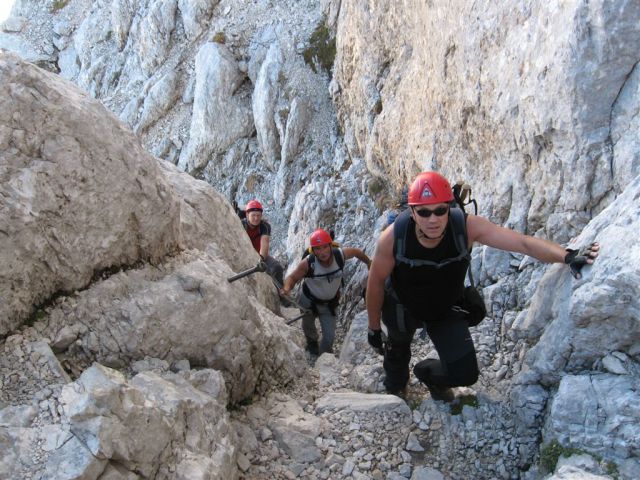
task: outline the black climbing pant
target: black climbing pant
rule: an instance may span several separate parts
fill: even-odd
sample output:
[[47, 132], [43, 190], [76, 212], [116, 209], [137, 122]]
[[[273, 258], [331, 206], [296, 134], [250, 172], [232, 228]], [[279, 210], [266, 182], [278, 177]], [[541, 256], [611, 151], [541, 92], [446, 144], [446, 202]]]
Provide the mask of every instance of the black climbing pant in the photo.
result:
[[400, 391], [405, 387], [409, 379], [409, 365], [411, 357], [411, 345], [417, 325], [426, 325], [426, 331], [438, 354], [439, 359], [427, 359], [415, 364], [414, 371], [415, 376], [423, 382], [449, 387], [473, 385], [477, 380], [479, 373], [474, 345], [471, 338], [465, 313], [450, 309], [434, 318], [415, 319], [392, 295], [386, 293], [381, 319], [387, 328], [388, 335], [383, 364], [385, 372], [385, 388], [390, 392]]

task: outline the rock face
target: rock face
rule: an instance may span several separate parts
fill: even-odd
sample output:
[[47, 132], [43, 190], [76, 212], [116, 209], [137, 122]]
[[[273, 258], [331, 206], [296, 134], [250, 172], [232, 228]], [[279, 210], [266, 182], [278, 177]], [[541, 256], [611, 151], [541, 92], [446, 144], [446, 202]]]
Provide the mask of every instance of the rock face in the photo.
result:
[[[294, 342], [290, 329], [283, 329], [274, 287], [263, 273], [231, 284], [225, 280], [236, 272], [254, 265], [259, 259], [231, 206], [205, 182], [199, 181], [150, 156], [113, 115], [61, 78], [30, 65], [10, 54], [0, 53], [0, 77], [7, 94], [0, 100], [3, 166], [2, 175], [2, 263], [0, 279], [3, 321], [1, 334], [15, 333], [2, 342], [0, 361], [0, 442], [3, 446], [0, 474], [22, 468], [21, 473], [49, 478], [97, 478], [102, 475], [126, 478], [134, 473], [149, 478], [237, 478], [235, 435], [227, 421], [227, 406], [298, 378], [304, 365], [301, 349]], [[37, 309], [32, 328], [22, 324], [26, 316]]]
[[299, 349], [288, 336], [287, 331], [281, 332], [277, 327], [280, 319], [252, 298], [247, 298], [246, 287], [242, 282], [230, 284], [223, 279], [233, 273], [222, 261], [202, 253], [186, 252], [176, 258], [166, 261], [163, 265], [146, 267], [114, 275], [71, 299], [65, 300], [49, 310], [48, 326], [45, 331], [53, 340], [54, 349], [65, 352], [61, 356], [73, 371], [93, 360], [112, 367], [122, 368], [147, 356], [161, 359], [172, 364], [186, 359], [192, 367], [212, 367], [223, 372], [228, 381], [230, 400], [237, 402], [251, 396], [255, 390], [265, 389], [267, 384], [258, 385], [262, 378], [280, 378], [285, 383], [299, 373], [291, 358], [301, 360]]
[[639, 410], [637, 357], [640, 340], [640, 300], [635, 292], [640, 281], [640, 250], [627, 233], [640, 228], [640, 177], [637, 177], [618, 198], [588, 225], [576, 242], [587, 243], [597, 239], [605, 248], [586, 280], [575, 282], [564, 268], [552, 267], [543, 277], [527, 311], [513, 326], [513, 334], [529, 337], [534, 345], [526, 354], [525, 363], [527, 369], [515, 380], [522, 385], [514, 391], [519, 392], [523, 384], [537, 383], [558, 388], [551, 404], [551, 413], [543, 433], [548, 440], [557, 439], [564, 445], [576, 446], [606, 457], [629, 458], [638, 448], [636, 439], [640, 434], [636, 420]]
[[[546, 235], [565, 242], [588, 221], [587, 211], [601, 209], [638, 174], [638, 143], [633, 118], [639, 107], [637, 80], [640, 5], [633, 1], [616, 1], [613, 9], [606, 3], [567, 2], [560, 6], [534, 1], [514, 5], [458, 2], [448, 3], [373, 1], [342, 2], [337, 27], [337, 56], [332, 90], [351, 153], [365, 156], [369, 169], [399, 186], [423, 169], [438, 169], [452, 179], [462, 178], [474, 185], [483, 204], [482, 210], [498, 220], [533, 233], [543, 228]], [[568, 221], [564, 212], [575, 212]]]
[[[224, 383], [217, 372], [204, 370], [192, 375], [166, 374], [165, 378], [153, 372], [142, 372], [127, 382], [123, 376], [107, 368], [96, 365], [85, 371], [79, 379], [62, 390], [61, 399], [65, 413], [70, 422], [70, 430], [83, 445], [81, 452], [89, 453], [104, 465], [112, 459], [131, 471], [135, 471], [144, 477], [177, 478], [200, 478], [203, 472], [198, 470], [202, 468], [217, 473], [206, 478], [236, 478], [234, 437], [227, 419]], [[171, 443], [182, 445], [177, 450]]]
[[242, 83], [243, 77], [234, 58], [225, 46], [210, 41], [201, 47], [196, 58], [196, 75], [194, 103], [189, 143], [181, 155], [178, 165], [184, 170], [192, 171], [206, 167], [210, 157], [218, 158], [230, 148], [240, 138], [249, 136], [253, 130], [253, 123], [247, 107], [234, 95]]
[[[272, 249], [285, 264], [299, 259], [299, 248], [309, 234], [322, 224], [339, 232], [344, 242], [361, 237], [376, 207], [365, 195], [371, 178], [362, 159], [348, 155], [340, 135], [329, 93], [327, 69], [314, 70], [318, 47], [311, 38], [319, 32], [334, 36], [325, 26], [324, 17], [336, 19], [336, 5], [312, 0], [248, 1], [184, 0], [140, 2], [121, 0], [105, 4], [78, 0], [65, 2], [53, 11], [31, 0], [21, 2], [14, 10], [21, 20], [8, 22], [0, 36], [0, 47], [19, 52], [73, 81], [90, 94], [99, 99], [134, 130], [149, 151], [212, 184], [228, 198], [242, 205], [256, 197], [266, 206], [266, 214], [273, 227]], [[318, 203], [313, 192], [327, 190], [326, 198], [312, 210], [294, 210], [295, 203]], [[314, 191], [302, 189], [313, 181]]]
[[67, 82], [27, 65], [10, 55], [3, 55], [0, 60], [0, 110], [4, 113], [0, 131], [0, 148], [2, 152], [2, 170], [0, 174], [0, 222], [2, 226], [3, 246], [0, 257], [0, 333], [5, 334], [33, 312], [33, 306], [47, 302], [53, 295], [86, 287], [94, 275], [106, 269], [131, 266], [140, 261], [156, 261], [179, 248], [179, 206], [156, 162], [122, 126], [97, 101], [89, 101]]
[[143, 372], [128, 380], [118, 372], [96, 364], [85, 371], [78, 380], [65, 386], [59, 394], [45, 402], [56, 406], [63, 421], [42, 426], [42, 418], [36, 418], [36, 408], [26, 425], [18, 425], [18, 419], [27, 418], [24, 414], [14, 416], [9, 422], [2, 420], [0, 440], [3, 450], [0, 472], [6, 478], [26, 478], [34, 474], [39, 478], [63, 479], [82, 478], [179, 478], [203, 478], [216, 479], [237, 478], [235, 437], [226, 408], [226, 391], [221, 375], [213, 370], [201, 370], [197, 372], [167, 373]]

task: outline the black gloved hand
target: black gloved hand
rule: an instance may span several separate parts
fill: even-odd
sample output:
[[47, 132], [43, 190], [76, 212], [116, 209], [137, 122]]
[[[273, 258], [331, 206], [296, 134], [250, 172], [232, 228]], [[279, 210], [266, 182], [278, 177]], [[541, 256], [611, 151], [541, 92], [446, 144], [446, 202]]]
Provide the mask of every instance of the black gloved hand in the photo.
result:
[[581, 278], [581, 270], [584, 265], [588, 264], [592, 264], [595, 259], [598, 255], [599, 245], [596, 241], [588, 247], [580, 249], [581, 250], [566, 249], [567, 253], [563, 262], [568, 265], [574, 278], [579, 279]]
[[374, 330], [369, 327], [368, 334], [368, 342], [373, 348], [376, 352], [382, 355], [384, 354], [384, 344], [382, 336], [382, 329]]

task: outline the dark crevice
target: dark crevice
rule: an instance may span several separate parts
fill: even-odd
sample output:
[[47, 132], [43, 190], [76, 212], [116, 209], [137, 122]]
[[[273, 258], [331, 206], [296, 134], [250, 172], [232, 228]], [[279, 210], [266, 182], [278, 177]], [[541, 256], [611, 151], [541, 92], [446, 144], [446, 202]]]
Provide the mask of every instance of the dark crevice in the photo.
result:
[[613, 113], [615, 109], [617, 103], [621, 95], [625, 88], [628, 81], [632, 76], [640, 61], [637, 61], [632, 67], [625, 77], [611, 105], [609, 117], [609, 124], [608, 133], [607, 137], [605, 141], [610, 150], [609, 165], [611, 178], [613, 181], [614, 175], [614, 151], [615, 145], [612, 139], [612, 133]]
[[[148, 259], [140, 259], [132, 264], [113, 265], [100, 269], [94, 270], [91, 280], [84, 286], [70, 290], [60, 289], [51, 294], [44, 300], [34, 305], [28, 317], [20, 323], [16, 329], [0, 336], [0, 341], [4, 340], [8, 337], [19, 332], [20, 329], [26, 326], [32, 326], [47, 315], [47, 310], [56, 304], [60, 298], [71, 296], [89, 289], [96, 283], [119, 273], [142, 268], [147, 265], [153, 265]], [[180, 253], [181, 249], [176, 249], [176, 251], [168, 253], [164, 258], [170, 258]]]

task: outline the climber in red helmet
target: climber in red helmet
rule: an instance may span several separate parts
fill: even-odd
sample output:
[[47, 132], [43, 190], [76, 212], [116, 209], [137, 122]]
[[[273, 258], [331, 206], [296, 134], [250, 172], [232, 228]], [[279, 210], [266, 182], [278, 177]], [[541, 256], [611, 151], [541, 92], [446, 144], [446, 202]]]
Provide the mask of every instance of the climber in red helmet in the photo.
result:
[[279, 262], [269, 255], [271, 228], [270, 224], [262, 218], [263, 212], [263, 206], [258, 200], [250, 200], [245, 207], [245, 218], [241, 221], [251, 241], [253, 246], [267, 266], [267, 272], [271, 277], [275, 279], [279, 286], [283, 284], [283, 267]]
[[[322, 229], [318, 229], [311, 234], [309, 241], [309, 250], [292, 272], [286, 277], [281, 294], [288, 295], [294, 286], [303, 278], [302, 291], [297, 302], [304, 308], [308, 308], [310, 312], [302, 318], [302, 326], [307, 342], [307, 349], [313, 356], [326, 352], [332, 353], [336, 324], [336, 311], [339, 301], [340, 290], [343, 280], [343, 270], [345, 261], [354, 257], [369, 266], [371, 262], [367, 255], [359, 248], [337, 247], [329, 233]], [[315, 317], [319, 318], [322, 335], [322, 340], [318, 343], [318, 334], [315, 323]]]
[[[464, 283], [470, 259], [470, 247], [476, 242], [495, 248], [525, 254], [547, 263], [566, 263], [576, 278], [580, 278], [582, 266], [593, 263], [598, 254], [599, 245], [595, 243], [579, 251], [566, 249], [548, 240], [525, 235], [497, 225], [482, 217], [464, 213], [458, 208], [449, 182], [437, 172], [423, 172], [416, 177], [408, 192], [408, 207], [381, 235], [378, 241], [369, 273], [366, 298], [369, 330], [368, 340], [372, 347], [384, 354], [385, 386], [389, 393], [403, 395], [409, 378], [410, 347], [416, 328], [425, 328], [440, 358], [419, 361], [413, 368], [415, 376], [429, 388], [433, 399], [451, 401], [454, 397], [451, 387], [472, 385], [477, 381], [479, 373], [474, 345], [469, 332], [470, 312], [464, 308], [466, 291]], [[381, 330], [381, 319], [387, 329], [387, 340], [383, 341]]]

